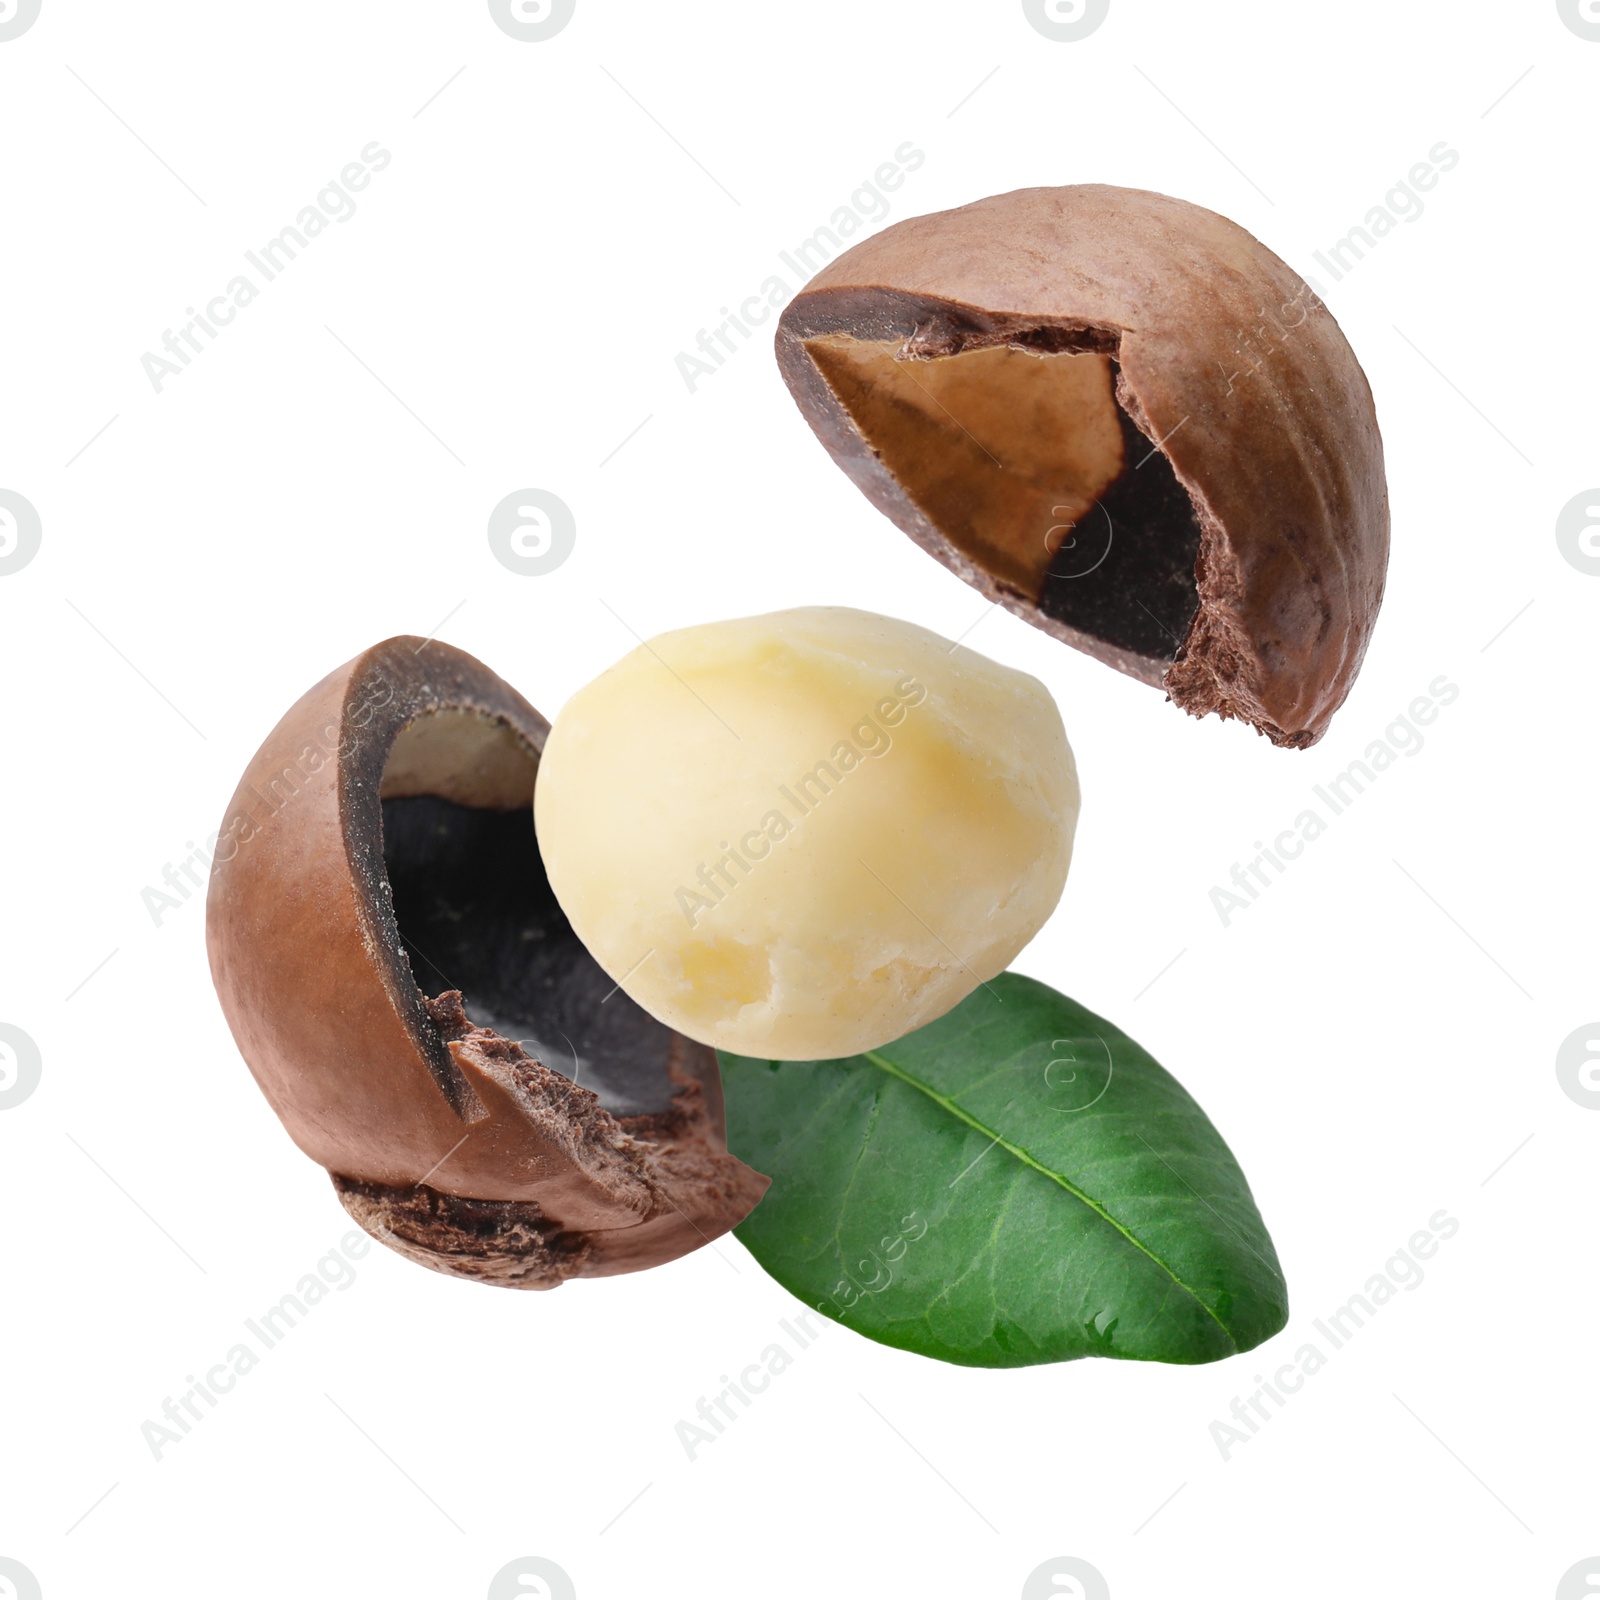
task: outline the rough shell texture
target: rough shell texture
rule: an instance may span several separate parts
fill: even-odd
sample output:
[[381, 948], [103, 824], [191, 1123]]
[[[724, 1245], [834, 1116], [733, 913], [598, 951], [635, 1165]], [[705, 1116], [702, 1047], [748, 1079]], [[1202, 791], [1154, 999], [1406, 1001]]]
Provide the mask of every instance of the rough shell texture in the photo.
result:
[[[1298, 275], [1238, 225], [1201, 207], [1153, 193], [1089, 185], [1018, 191], [894, 225], [851, 248], [817, 274], [783, 314], [775, 343], [783, 375], [804, 415], [834, 459], [881, 511], [960, 576], [1031, 623], [1135, 676], [1161, 684], [1184, 710], [1243, 718], [1280, 745], [1308, 746], [1321, 736], [1359, 669], [1382, 597], [1388, 550], [1388, 510], [1381, 441], [1368, 382], [1331, 314]], [[1196, 610], [1170, 662], [1151, 664], [1041, 612], [1033, 598], [964, 554], [916, 504], [862, 433], [806, 345], [838, 338], [897, 342], [896, 361], [922, 362], [1004, 345], [1033, 352], [1097, 351], [1114, 357], [1121, 410], [1166, 459], [1192, 502], [1199, 530]]]
[[[286, 714], [249, 765], [223, 822], [208, 900], [208, 942], [215, 988], [242, 1055], [296, 1144], [332, 1174], [344, 1205], [367, 1230], [412, 1259], [456, 1275], [519, 1287], [551, 1287], [567, 1278], [631, 1271], [675, 1258], [733, 1227], [758, 1201], [767, 1182], [726, 1152], [720, 1084], [714, 1053], [639, 1015], [632, 1037], [661, 1078], [664, 1110], [614, 1117], [594, 1095], [489, 1028], [473, 1025], [454, 992], [429, 999], [417, 985], [398, 926], [384, 860], [384, 803], [394, 795], [425, 793], [447, 801], [527, 807], [547, 725], [530, 705], [473, 658], [441, 644], [403, 637], [375, 647], [320, 682]], [[449, 777], [424, 780], [392, 755], [401, 733], [443, 711], [468, 726], [472, 761], [446, 760]], [[597, 985], [604, 977], [580, 948], [575, 953]]]

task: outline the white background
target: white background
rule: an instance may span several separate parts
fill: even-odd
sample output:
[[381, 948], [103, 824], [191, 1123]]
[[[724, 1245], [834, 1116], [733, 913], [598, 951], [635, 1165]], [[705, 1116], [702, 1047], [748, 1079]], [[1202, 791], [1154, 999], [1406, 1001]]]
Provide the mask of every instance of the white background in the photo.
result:
[[[0, 581], [4, 830], [0, 1019], [38, 1042], [40, 1088], [1, 1116], [0, 1553], [32, 1571], [44, 1595], [480, 1597], [513, 1557], [556, 1561], [582, 1596], [1012, 1595], [1051, 1556], [1091, 1561], [1115, 1598], [1551, 1595], [1571, 1565], [1596, 1554], [1594, 1164], [1600, 1117], [1557, 1084], [1560, 1041], [1595, 1018], [1594, 631], [1600, 584], [1557, 550], [1557, 513], [1596, 481], [1595, 101], [1600, 51], [1539, 2], [1288, 7], [1279, 0], [1117, 0], [1092, 38], [1052, 43], [1012, 3], [579, 4], [572, 24], [547, 43], [515, 42], [481, 4], [45, 4], [37, 24], [0, 48], [0, 487], [28, 497], [44, 526], [38, 558]], [[316, 678], [387, 635], [437, 632], [502, 672], [548, 715], [642, 633], [797, 603], [845, 603], [911, 618], [1043, 678], [1060, 702], [1086, 790], [1076, 860], [1061, 909], [1018, 964], [1124, 1025], [1197, 1094], [1246, 1169], [1290, 1277], [1292, 1323], [1263, 1350], [1200, 1369], [1094, 1361], [1008, 1372], [966, 1371], [879, 1347], [834, 1326], [692, 1463], [673, 1425], [761, 1351], [796, 1305], [732, 1239], [658, 1271], [522, 1296], [443, 1279], [379, 1250], [179, 1444], [154, 1461], [139, 1429], [350, 1229], [326, 1178], [290, 1145], [238, 1057], [209, 986], [198, 898], [153, 924], [140, 892], [217, 825], [240, 770], [275, 719]], [[1388, 596], [1364, 672], [1321, 746], [1283, 752], [1239, 725], [1199, 721], [984, 603], [891, 528], [829, 463], [781, 386], [765, 332], [690, 395], [673, 362], [908, 139], [927, 159], [892, 198], [895, 220], [1020, 186], [1105, 180], [1180, 195], [1230, 215], [1319, 282], [1370, 376], [1387, 445], [1395, 529]], [[1207, 896], [1443, 673], [1458, 701], [1270, 890], [1225, 929]], [[139, 361], [375, 139], [394, 159], [334, 224], [158, 396]], [[1460, 1232], [1257, 1436], [1224, 1461], [1207, 1430], [1442, 1207]], [[577, 517], [576, 553], [546, 578], [508, 572], [485, 538], [490, 508], [522, 486], [559, 494]], [[1314, 262], [1441, 140], [1461, 153], [1425, 205], [1338, 283]]]

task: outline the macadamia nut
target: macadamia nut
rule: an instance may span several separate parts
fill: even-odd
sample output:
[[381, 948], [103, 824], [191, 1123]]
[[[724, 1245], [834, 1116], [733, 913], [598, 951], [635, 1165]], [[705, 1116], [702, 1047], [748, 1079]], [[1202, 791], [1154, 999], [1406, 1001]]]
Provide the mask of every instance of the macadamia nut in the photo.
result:
[[804, 417], [850, 480], [916, 543], [989, 598], [1055, 637], [1166, 693], [1187, 713], [1243, 719], [1279, 746], [1304, 749], [1322, 737], [1359, 671], [1382, 601], [1390, 543], [1383, 444], [1369, 384], [1343, 333], [1315, 290], [1259, 240], [1216, 212], [1157, 193], [1094, 184], [1020, 190], [883, 227], [832, 259], [784, 308], [775, 343], [781, 371]]
[[935, 1019], [1006, 967], [1049, 917], [1064, 887], [1080, 800], [1074, 762], [1056, 705], [1042, 683], [911, 624], [846, 608], [807, 608], [677, 630], [645, 643], [572, 697], [556, 721], [544, 749], [535, 789], [536, 833], [551, 886], [578, 936], [613, 979], [649, 1013], [690, 1037], [736, 1053], [776, 1059], [833, 1059], [880, 1046]]

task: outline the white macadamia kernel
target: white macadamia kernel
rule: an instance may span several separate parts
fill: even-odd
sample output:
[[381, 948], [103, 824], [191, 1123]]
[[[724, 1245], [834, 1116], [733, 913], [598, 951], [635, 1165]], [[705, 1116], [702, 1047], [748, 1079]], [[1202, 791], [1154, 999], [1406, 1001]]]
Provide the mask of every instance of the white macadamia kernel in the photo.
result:
[[693, 627], [656, 636], [576, 693], [555, 721], [539, 766], [534, 801], [538, 843], [553, 891], [579, 937], [610, 976], [646, 1010], [681, 1033], [731, 1052], [771, 1059], [834, 1059], [881, 1046], [935, 1019], [1006, 967], [1050, 916], [1064, 887], [1080, 800], [1074, 762], [1055, 703], [1041, 683], [911, 624], [846, 608], [812, 607]]

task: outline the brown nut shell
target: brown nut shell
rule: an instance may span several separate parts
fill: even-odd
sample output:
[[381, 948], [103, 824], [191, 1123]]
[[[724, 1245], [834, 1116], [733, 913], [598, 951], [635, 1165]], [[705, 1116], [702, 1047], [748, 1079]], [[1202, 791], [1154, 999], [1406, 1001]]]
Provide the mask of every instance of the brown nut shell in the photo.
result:
[[209, 892], [207, 934], [214, 985], [242, 1056], [296, 1144], [331, 1173], [344, 1206], [366, 1230], [413, 1260], [450, 1274], [527, 1289], [643, 1268], [679, 1257], [734, 1227], [758, 1202], [767, 1181], [727, 1153], [716, 1054], [653, 1020], [613, 985], [572, 933], [545, 881], [533, 832], [532, 793], [548, 724], [525, 700], [474, 658], [440, 643], [399, 637], [371, 649], [314, 686], [284, 717], [249, 764], [222, 825]]
[[990, 598], [1067, 643], [1167, 692], [1187, 712], [1242, 718], [1281, 746], [1306, 747], [1320, 738], [1358, 672], [1383, 594], [1388, 549], [1388, 507], [1381, 440], [1368, 381], [1331, 314], [1299, 276], [1245, 230], [1218, 214], [1160, 194], [1096, 185], [1021, 190], [897, 224], [859, 243], [823, 268], [783, 312], [775, 342], [781, 371], [799, 407], [832, 457], [877, 507], [936, 558]]

